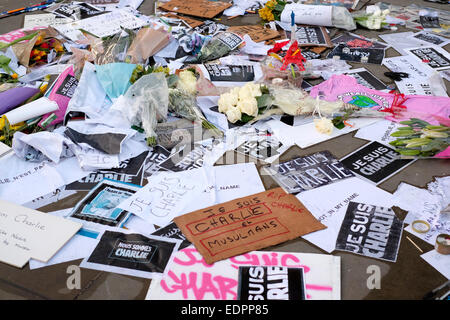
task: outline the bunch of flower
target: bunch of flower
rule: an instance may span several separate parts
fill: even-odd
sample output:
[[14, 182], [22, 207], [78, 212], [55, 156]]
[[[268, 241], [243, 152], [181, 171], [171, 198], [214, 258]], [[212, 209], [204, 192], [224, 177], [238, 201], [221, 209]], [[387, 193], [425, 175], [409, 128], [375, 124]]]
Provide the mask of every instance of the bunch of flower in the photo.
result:
[[269, 0], [265, 5], [263, 8], [258, 11], [259, 15], [263, 20], [268, 21], [280, 20], [280, 17], [283, 10], [287, 3], [287, 2], [280, 0]]
[[399, 127], [397, 131], [392, 133], [391, 136], [399, 138], [389, 143], [395, 147], [396, 147], [396, 151], [402, 155], [405, 156], [432, 157], [445, 150], [450, 146], [450, 139], [449, 135], [450, 131], [450, 127], [443, 125], [438, 126], [429, 124], [428, 122], [416, 118], [412, 118], [409, 120], [399, 122], [407, 126]]
[[57, 57], [63, 54], [65, 50], [61, 42], [54, 38], [44, 39], [43, 35], [39, 35], [35, 43], [30, 55], [30, 67], [36, 64], [47, 63], [47, 57], [53, 49]]
[[167, 75], [169, 75], [169, 68], [167, 67], [163, 67], [158, 65], [152, 66], [144, 66], [140, 64], [138, 64], [133, 71], [130, 79], [130, 83], [134, 83], [135, 82], [143, 76], [147, 74], [158, 72], [163, 72]]
[[373, 30], [379, 30], [379, 29], [388, 24], [384, 21], [387, 15], [390, 11], [388, 9], [382, 10], [377, 6], [372, 6], [375, 8], [371, 10], [373, 11], [366, 12], [365, 14], [355, 14], [353, 18], [356, 23], [366, 28]]
[[221, 95], [218, 101], [219, 112], [226, 114], [228, 121], [232, 123], [241, 122], [246, 123], [258, 116], [268, 105], [267, 100], [270, 96], [266, 87], [251, 82], [241, 87], [234, 87], [232, 90]]

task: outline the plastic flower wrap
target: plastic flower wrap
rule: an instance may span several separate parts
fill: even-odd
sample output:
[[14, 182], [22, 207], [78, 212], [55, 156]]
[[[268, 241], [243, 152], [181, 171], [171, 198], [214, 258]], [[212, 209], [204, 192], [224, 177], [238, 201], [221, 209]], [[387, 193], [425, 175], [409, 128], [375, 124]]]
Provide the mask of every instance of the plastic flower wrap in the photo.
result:
[[197, 89], [197, 79], [195, 71], [196, 70], [190, 69], [178, 71], [178, 74], [170, 75], [167, 79], [169, 87], [169, 103], [168, 110], [181, 117], [188, 120], [201, 123], [203, 128], [210, 130], [217, 136], [220, 137], [224, 134], [216, 127], [207, 120], [197, 105], [196, 97]]
[[405, 121], [399, 123], [407, 126], [398, 128], [398, 130], [390, 135], [393, 137], [399, 137], [394, 141], [390, 142], [390, 144], [396, 147], [396, 151], [402, 156], [414, 156], [424, 158], [430, 157], [443, 158], [450, 158], [450, 155], [448, 151], [450, 144], [450, 139], [449, 135], [450, 131], [450, 127], [445, 125], [431, 125], [427, 122], [416, 118]]
[[165, 75], [164, 73], [158, 72], [144, 75], [131, 86], [127, 91], [124, 96], [125, 101], [127, 105], [126, 114], [127, 118], [132, 124], [139, 125], [139, 123], [144, 130], [147, 138], [148, 145], [152, 146], [156, 145], [157, 136], [155, 130], [158, 122], [164, 122], [167, 120], [167, 116], [169, 101], [169, 93]]
[[353, 17], [355, 22], [360, 25], [366, 28], [373, 30], [378, 30], [387, 24], [385, 21], [386, 17], [389, 13], [388, 9], [382, 10], [377, 5], [367, 7], [367, 8], [365, 13], [355, 13]]

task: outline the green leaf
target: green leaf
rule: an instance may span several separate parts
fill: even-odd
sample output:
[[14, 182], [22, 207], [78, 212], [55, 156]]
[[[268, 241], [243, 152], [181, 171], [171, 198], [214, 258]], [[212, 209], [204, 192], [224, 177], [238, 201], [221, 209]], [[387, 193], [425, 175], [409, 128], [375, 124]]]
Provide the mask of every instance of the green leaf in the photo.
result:
[[272, 103], [272, 97], [269, 95], [271, 94], [263, 94], [260, 96], [256, 97], [257, 103], [258, 108], [265, 108], [271, 105]]
[[241, 117], [240, 122], [245, 123], [246, 123], [254, 119], [254, 117], [252, 116], [250, 116], [244, 113], [243, 112]]

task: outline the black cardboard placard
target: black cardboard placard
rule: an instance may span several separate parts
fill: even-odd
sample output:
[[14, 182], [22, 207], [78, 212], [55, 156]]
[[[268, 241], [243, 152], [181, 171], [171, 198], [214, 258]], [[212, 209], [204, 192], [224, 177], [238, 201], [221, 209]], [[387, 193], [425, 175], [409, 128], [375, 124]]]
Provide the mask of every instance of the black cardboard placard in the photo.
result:
[[376, 184], [379, 184], [415, 161], [414, 159], [400, 159], [400, 155], [392, 148], [375, 141], [370, 143], [369, 143], [354, 152], [343, 158], [340, 161], [344, 166], [356, 174]]
[[180, 240], [182, 240], [182, 243], [180, 245], [179, 250], [181, 250], [191, 245], [191, 242], [189, 242], [178, 227], [174, 222], [171, 222], [171, 223], [163, 227], [158, 229], [154, 232], [151, 234], [153, 235], [170, 238]]

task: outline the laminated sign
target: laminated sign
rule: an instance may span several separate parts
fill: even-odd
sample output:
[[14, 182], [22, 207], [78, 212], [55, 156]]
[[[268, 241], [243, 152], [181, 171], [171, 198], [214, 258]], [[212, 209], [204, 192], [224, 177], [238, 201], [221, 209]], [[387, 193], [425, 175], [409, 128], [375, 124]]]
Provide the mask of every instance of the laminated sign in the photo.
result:
[[174, 221], [189, 241], [193, 243], [208, 264], [250, 251], [264, 248], [281, 243], [312, 232], [327, 228], [314, 218], [311, 214], [295, 196], [285, 193], [281, 187], [260, 193], [230, 201], [176, 217]]
[[303, 268], [291, 268], [280, 266], [239, 266], [238, 291], [238, 300], [306, 300], [306, 293]]
[[400, 219], [398, 219], [392, 209], [384, 207], [354, 202], [350, 202], [347, 209], [337, 240], [336, 245], [337, 250], [347, 251], [374, 258], [395, 262], [396, 260], [402, 233], [403, 223]]

